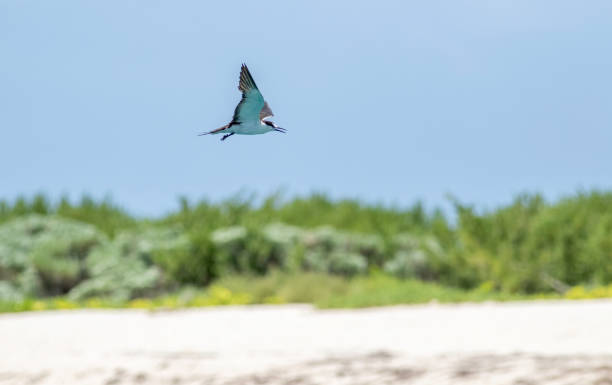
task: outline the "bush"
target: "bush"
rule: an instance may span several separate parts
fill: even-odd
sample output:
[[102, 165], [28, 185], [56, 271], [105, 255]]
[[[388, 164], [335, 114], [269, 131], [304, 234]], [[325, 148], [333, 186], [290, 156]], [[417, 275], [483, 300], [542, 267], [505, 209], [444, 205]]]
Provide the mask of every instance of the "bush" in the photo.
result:
[[159, 293], [167, 284], [159, 267], [153, 264], [154, 260], [162, 260], [164, 252], [171, 254], [188, 246], [189, 242], [188, 237], [178, 228], [146, 227], [139, 230], [132, 230], [121, 233], [112, 241], [94, 249], [85, 261], [87, 278], [71, 290], [69, 294], [72, 300], [81, 300], [91, 297], [101, 297], [110, 298], [115, 301], [122, 301], [140, 296], [147, 296]]
[[264, 274], [271, 268], [282, 268], [285, 264], [285, 260], [287, 255], [285, 247], [280, 243], [274, 241], [267, 237], [260, 231], [239, 226], [219, 229], [212, 233], [211, 238], [215, 246], [217, 252], [218, 268], [220, 275], [233, 273]]
[[66, 293], [79, 282], [83, 273], [81, 260], [72, 256], [67, 250], [71, 247], [64, 242], [59, 241], [51, 243], [35, 249], [31, 254], [32, 262], [38, 273], [41, 283], [42, 289], [46, 295], [58, 295]]
[[366, 273], [368, 266], [380, 266], [384, 258], [384, 245], [380, 237], [373, 235], [341, 232], [328, 226], [303, 232], [300, 242], [303, 248], [302, 267], [310, 271], [345, 275], [349, 276]]
[[417, 236], [413, 234], [404, 233], [396, 235], [393, 239], [393, 248], [396, 250], [392, 259], [391, 259], [384, 264], [384, 271], [397, 277], [404, 278], [416, 278], [424, 280], [432, 280], [436, 278], [438, 272], [436, 266], [446, 258], [446, 253], [442, 248], [439, 242], [432, 235], [422, 236]]
[[180, 284], [206, 285], [219, 276], [219, 269], [215, 246], [208, 234], [192, 234], [188, 241], [178, 247], [156, 250], [153, 254], [153, 259], [156, 264], [175, 281]]
[[[612, 283], [612, 192], [593, 191], [574, 195], [551, 204], [538, 195], [522, 195], [507, 205], [486, 212], [454, 201], [457, 222], [452, 225], [438, 209], [428, 213], [420, 203], [408, 208], [366, 205], [354, 200], [332, 200], [321, 194], [284, 201], [277, 194], [256, 205], [253, 196], [241, 195], [220, 203], [181, 201], [179, 210], [159, 220], [134, 219], [107, 200], [98, 202], [86, 197], [76, 205], [65, 199], [55, 205], [40, 194], [32, 199], [20, 198], [10, 202], [0, 200], [0, 280], [6, 283], [0, 291], [3, 295], [42, 296], [66, 293], [82, 298], [96, 294], [123, 297], [152, 293], [185, 284], [201, 286], [235, 273], [262, 275], [274, 270], [295, 272], [308, 271], [353, 276], [380, 269], [401, 278], [416, 278], [467, 289], [486, 286], [493, 290], [515, 293], [562, 292], [571, 286], [599, 287]], [[77, 218], [95, 225], [69, 220], [65, 217]]]
[[489, 213], [476, 214], [472, 208], [458, 205], [459, 219], [458, 229], [460, 245], [456, 250], [455, 258], [445, 270], [451, 282], [459, 271], [472, 271], [468, 285], [473, 285], [488, 279], [492, 280], [497, 288], [512, 292], [527, 293], [556, 290], [560, 287], [581, 283], [604, 284], [612, 281], [612, 199], [612, 193], [595, 192], [581, 193], [574, 197], [564, 199], [553, 205], [547, 205], [540, 196], [520, 196], [512, 204]]
[[23, 301], [25, 297], [22, 291], [18, 290], [14, 285], [7, 281], [0, 281], [0, 302], [11, 302], [11, 303]]
[[365, 273], [367, 270], [367, 258], [359, 254], [348, 252], [338, 251], [330, 254], [329, 259], [329, 272], [332, 273], [348, 276], [352, 276]]
[[0, 226], [0, 277], [12, 283], [13, 287], [24, 295], [54, 295], [66, 293], [81, 279], [83, 272], [83, 261], [93, 248], [108, 241], [106, 236], [90, 225], [70, 220], [54, 217], [49, 217], [33, 214], [6, 223]]

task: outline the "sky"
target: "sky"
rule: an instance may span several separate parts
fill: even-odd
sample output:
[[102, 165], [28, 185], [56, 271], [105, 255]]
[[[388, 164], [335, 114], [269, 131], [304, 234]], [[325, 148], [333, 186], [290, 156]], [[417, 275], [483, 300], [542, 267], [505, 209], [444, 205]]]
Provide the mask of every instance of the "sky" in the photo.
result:
[[[519, 193], [538, 192], [553, 200], [585, 189], [612, 189], [612, 1], [492, 1], [220, 1], [32, 1], [0, 1], [0, 199], [43, 192], [53, 197], [107, 196], [137, 215], [160, 215], [177, 207], [177, 196], [222, 200], [243, 191], [264, 195], [281, 190], [288, 197], [322, 191], [334, 198], [354, 198], [371, 203], [409, 205], [420, 199], [429, 207], [447, 205], [447, 194], [485, 209], [508, 203]], [[196, 136], [199, 132], [215, 129], [229, 122], [240, 96], [237, 86], [241, 62], [247, 63], [259, 88], [275, 113], [274, 121], [289, 132], [251, 136], [233, 136], [222, 143], [219, 136]]]

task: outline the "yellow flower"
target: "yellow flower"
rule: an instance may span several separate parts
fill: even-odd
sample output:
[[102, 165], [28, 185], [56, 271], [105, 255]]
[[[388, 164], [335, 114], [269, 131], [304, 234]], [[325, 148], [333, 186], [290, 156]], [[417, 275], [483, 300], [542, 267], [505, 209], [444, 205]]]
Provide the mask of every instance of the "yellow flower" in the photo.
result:
[[584, 287], [580, 285], [573, 287], [565, 293], [565, 297], [569, 299], [582, 299], [587, 298], [587, 293]]
[[128, 307], [130, 308], [147, 309], [151, 309], [153, 308], [153, 304], [150, 300], [146, 299], [134, 299], [128, 303]]
[[47, 309], [47, 305], [45, 302], [38, 300], [37, 300], [33, 302], [31, 306], [31, 310], [39, 311], [40, 310], [45, 310]]
[[54, 299], [52, 304], [54, 308], [62, 310], [65, 309], [74, 309], [78, 307], [79, 306], [75, 303], [61, 298], [56, 298], [58, 299]]

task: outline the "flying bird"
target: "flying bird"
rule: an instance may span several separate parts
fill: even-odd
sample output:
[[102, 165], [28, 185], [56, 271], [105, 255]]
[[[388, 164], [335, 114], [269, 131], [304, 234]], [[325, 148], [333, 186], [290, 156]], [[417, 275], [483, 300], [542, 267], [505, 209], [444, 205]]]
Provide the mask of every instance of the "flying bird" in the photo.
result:
[[235, 134], [248, 135], [252, 135], [263, 134], [271, 131], [286, 132], [284, 128], [279, 127], [271, 121], [265, 119], [273, 116], [272, 111], [257, 87], [246, 65], [242, 63], [238, 88], [242, 93], [242, 97], [238, 105], [236, 106], [232, 120], [224, 126], [208, 132], [204, 132], [198, 135], [219, 134], [223, 134], [222, 141]]

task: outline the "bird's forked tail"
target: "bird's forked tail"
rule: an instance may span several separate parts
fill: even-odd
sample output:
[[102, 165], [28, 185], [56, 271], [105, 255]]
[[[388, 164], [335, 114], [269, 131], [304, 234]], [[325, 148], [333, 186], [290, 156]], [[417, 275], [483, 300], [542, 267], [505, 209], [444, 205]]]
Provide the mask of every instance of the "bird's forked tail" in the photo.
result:
[[199, 136], [211, 134], [217, 134], [222, 133], [222, 132], [230, 127], [231, 127], [231, 123], [224, 126], [214, 130], [206, 132], [203, 132], [197, 135]]

